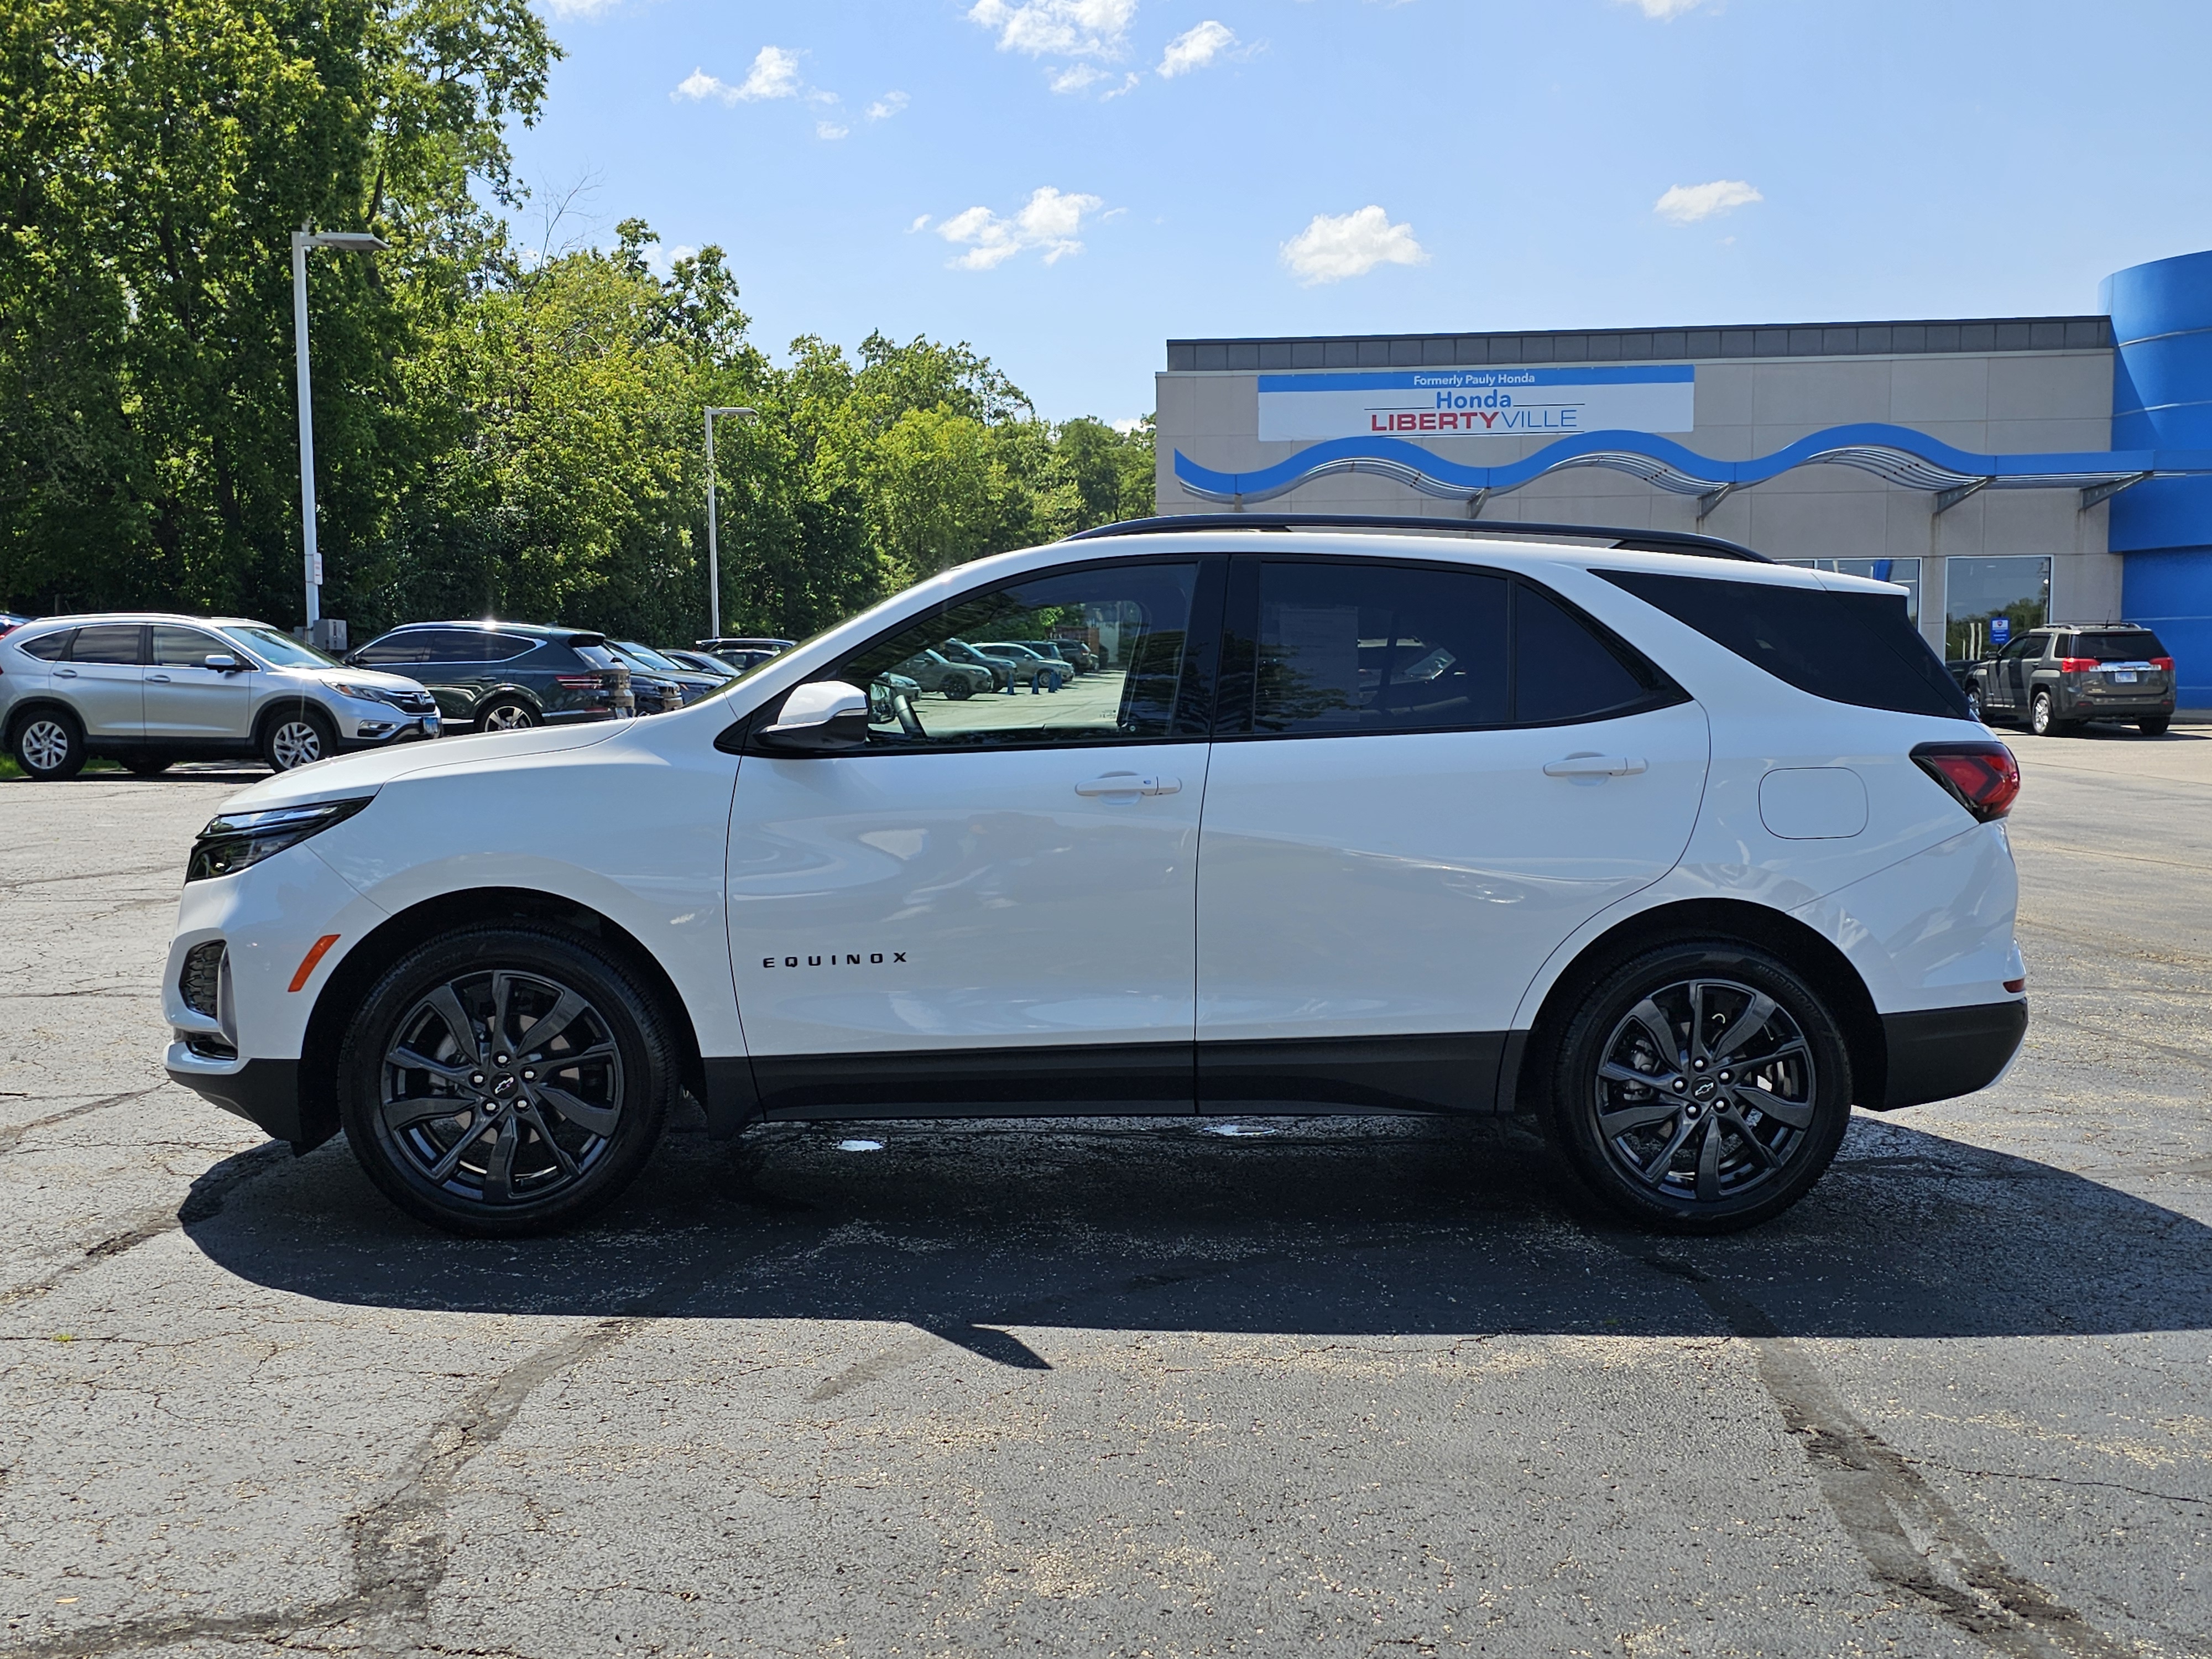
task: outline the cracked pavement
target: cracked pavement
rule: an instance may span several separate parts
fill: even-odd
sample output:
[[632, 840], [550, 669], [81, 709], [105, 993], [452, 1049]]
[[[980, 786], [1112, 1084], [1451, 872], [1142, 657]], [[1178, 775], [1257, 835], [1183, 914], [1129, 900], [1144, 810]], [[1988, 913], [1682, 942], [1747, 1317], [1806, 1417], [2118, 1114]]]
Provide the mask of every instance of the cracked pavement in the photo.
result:
[[411, 1224], [378, 1198], [338, 1142], [300, 1160], [163, 1079], [157, 978], [189, 835], [246, 775], [210, 768], [0, 787], [0, 1654], [956, 1655], [1012, 1649], [1088, 1655], [2212, 1655], [2212, 731], [2015, 742], [2028, 782], [2014, 818], [2034, 1019], [2021, 1063], [1984, 1095], [1886, 1118], [1860, 1115], [1826, 1182], [1778, 1223], [1730, 1240], [1663, 1240], [1619, 1229], [1568, 1204], [1516, 1125], [1423, 1119], [1276, 1119], [1230, 1139], [1189, 1122], [871, 1124], [880, 1152], [841, 1152], [848, 1126], [777, 1126], [717, 1146], [684, 1113], [634, 1192], [591, 1229], [528, 1244], [455, 1241]]

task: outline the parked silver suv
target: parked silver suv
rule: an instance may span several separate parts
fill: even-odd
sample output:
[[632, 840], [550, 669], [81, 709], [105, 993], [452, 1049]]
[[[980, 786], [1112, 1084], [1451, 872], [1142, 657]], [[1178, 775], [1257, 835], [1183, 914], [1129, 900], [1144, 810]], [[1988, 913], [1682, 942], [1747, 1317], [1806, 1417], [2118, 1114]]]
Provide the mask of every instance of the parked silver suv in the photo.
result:
[[258, 756], [280, 772], [341, 752], [440, 735], [437, 705], [421, 684], [395, 674], [349, 667], [264, 623], [239, 618], [203, 618], [153, 612], [40, 618], [0, 637], [0, 734], [27, 776], [41, 780], [67, 779], [93, 757], [117, 759], [132, 772], [152, 776], [179, 760]]

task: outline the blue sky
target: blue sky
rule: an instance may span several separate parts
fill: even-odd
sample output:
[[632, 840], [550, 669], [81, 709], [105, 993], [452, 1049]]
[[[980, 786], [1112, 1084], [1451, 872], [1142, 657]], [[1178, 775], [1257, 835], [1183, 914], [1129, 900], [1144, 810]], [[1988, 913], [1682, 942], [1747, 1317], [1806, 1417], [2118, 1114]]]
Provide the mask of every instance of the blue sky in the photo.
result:
[[967, 340], [994, 359], [1051, 418], [1145, 413], [1166, 337], [1530, 329], [2090, 312], [2102, 276], [2138, 261], [2212, 246], [2212, 101], [2203, 92], [2212, 6], [2137, 0], [542, 0], [565, 51], [540, 125], [514, 135], [520, 170], [535, 194], [515, 229], [538, 244], [547, 204], [569, 200], [550, 241], [610, 243], [617, 220], [642, 216], [672, 248], [723, 246], [764, 349], [808, 331], [852, 345], [871, 331]]

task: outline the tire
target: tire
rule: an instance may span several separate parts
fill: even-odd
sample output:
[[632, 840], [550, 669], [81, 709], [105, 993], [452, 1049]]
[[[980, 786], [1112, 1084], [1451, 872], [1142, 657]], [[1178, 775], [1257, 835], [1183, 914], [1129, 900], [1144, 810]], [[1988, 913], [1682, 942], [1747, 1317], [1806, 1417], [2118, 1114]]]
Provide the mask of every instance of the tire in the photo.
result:
[[496, 699], [479, 712], [476, 722], [477, 731], [484, 732], [528, 729], [543, 723], [537, 712], [518, 698]]
[[284, 773], [336, 754], [336, 734], [327, 717], [316, 709], [303, 707], [289, 712], [280, 712], [271, 718], [264, 730], [261, 746], [263, 757], [273, 772]]
[[1988, 722], [1984, 707], [1982, 691], [1979, 684], [1969, 684], [1966, 689], [1966, 698], [1972, 718], [1985, 726]]
[[2171, 715], [2159, 715], [2144, 718], [2138, 721], [2140, 732], [2148, 736], [2161, 736], [2168, 731], [2171, 724]]
[[74, 716], [60, 709], [43, 708], [32, 711], [16, 722], [9, 745], [15, 758], [27, 777], [35, 781], [64, 781], [81, 771], [88, 757], [85, 736], [82, 725]]
[[[1580, 1183], [1614, 1212], [1655, 1231], [1716, 1234], [1747, 1228], [1774, 1217], [1802, 1197], [1826, 1170], [1845, 1133], [1853, 1090], [1848, 1054], [1837, 1018], [1806, 981], [1774, 956], [1749, 945], [1717, 939], [1659, 947], [1615, 969], [1587, 994], [1565, 1026], [1550, 1060], [1549, 1135]], [[1758, 1101], [1741, 1080], [1747, 1068], [1765, 1085]], [[1706, 1047], [1718, 1037], [1730, 1041], [1726, 1051]]]
[[946, 680], [943, 688], [945, 696], [951, 701], [965, 701], [972, 696], [975, 687], [965, 678]]
[[157, 755], [141, 754], [124, 757], [120, 763], [126, 770], [137, 776], [152, 777], [160, 775], [167, 771], [174, 763], [172, 757]]
[[[374, 1183], [404, 1212], [445, 1231], [472, 1237], [523, 1237], [574, 1225], [614, 1200], [640, 1172], [657, 1142], [679, 1076], [678, 1054], [665, 1013], [629, 968], [591, 940], [553, 927], [500, 923], [461, 928], [417, 946], [385, 972], [364, 998], [338, 1054], [342, 1122], [356, 1157]], [[520, 1041], [539, 1031], [527, 1054]]]
[[2081, 722], [2057, 719], [2054, 702], [2049, 690], [2039, 690], [2033, 694], [2030, 708], [2029, 728], [2037, 736], [2071, 736], [2079, 733]]
[[1050, 693], [1056, 693], [1061, 689], [1062, 680], [1061, 676], [1055, 671], [1048, 670], [1043, 676], [1046, 690]]

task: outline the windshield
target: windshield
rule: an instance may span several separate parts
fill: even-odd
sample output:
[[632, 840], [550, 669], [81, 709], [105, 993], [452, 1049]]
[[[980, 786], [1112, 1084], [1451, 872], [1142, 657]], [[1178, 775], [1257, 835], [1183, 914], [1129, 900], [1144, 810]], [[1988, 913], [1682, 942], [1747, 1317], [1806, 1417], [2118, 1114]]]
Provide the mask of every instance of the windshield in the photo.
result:
[[218, 632], [250, 651], [270, 666], [309, 668], [341, 667], [337, 659], [313, 647], [266, 627], [235, 625], [219, 628]]
[[689, 674], [696, 672], [635, 641], [617, 641], [617, 648], [630, 659], [649, 668], [666, 672]]

